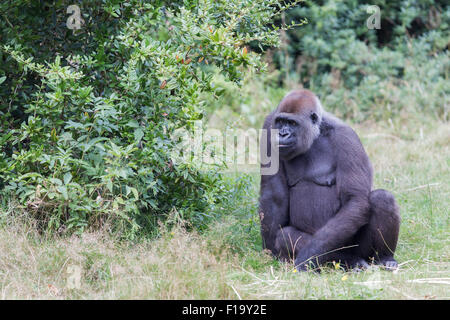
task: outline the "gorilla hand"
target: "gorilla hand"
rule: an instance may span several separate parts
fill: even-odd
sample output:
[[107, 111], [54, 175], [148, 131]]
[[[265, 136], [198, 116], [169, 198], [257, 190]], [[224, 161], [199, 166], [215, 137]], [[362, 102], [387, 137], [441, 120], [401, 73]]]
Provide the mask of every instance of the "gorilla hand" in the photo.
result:
[[298, 252], [298, 255], [295, 260], [295, 267], [296, 267], [298, 271], [302, 271], [317, 270], [320, 264], [320, 261], [318, 256], [314, 254], [312, 250], [307, 247], [305, 247]]

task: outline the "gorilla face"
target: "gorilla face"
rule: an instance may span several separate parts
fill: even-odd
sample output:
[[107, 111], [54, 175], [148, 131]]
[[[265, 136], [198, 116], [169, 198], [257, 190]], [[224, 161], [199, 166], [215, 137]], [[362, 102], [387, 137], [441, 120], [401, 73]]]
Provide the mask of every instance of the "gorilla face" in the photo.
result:
[[300, 114], [279, 113], [274, 119], [273, 128], [279, 130], [278, 141], [279, 154], [281, 159], [289, 160], [308, 151], [314, 141], [320, 135], [319, 122], [319, 116], [314, 112], [309, 112], [306, 114]]

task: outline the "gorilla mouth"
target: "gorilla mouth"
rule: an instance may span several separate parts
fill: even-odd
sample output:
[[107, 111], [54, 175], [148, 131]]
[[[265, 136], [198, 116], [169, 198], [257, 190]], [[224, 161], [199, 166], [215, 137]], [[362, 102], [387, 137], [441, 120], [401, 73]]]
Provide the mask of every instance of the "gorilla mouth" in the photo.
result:
[[293, 146], [294, 144], [295, 143], [292, 143], [288, 144], [278, 144], [278, 147], [281, 148], [288, 148]]

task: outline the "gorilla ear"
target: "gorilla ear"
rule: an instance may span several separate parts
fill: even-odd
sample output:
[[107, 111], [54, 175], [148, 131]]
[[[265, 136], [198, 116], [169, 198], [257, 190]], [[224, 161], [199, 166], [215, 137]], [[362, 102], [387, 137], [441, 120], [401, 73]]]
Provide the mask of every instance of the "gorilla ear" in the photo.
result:
[[316, 113], [312, 113], [310, 116], [311, 120], [312, 120], [313, 124], [316, 124], [318, 120], [318, 115]]

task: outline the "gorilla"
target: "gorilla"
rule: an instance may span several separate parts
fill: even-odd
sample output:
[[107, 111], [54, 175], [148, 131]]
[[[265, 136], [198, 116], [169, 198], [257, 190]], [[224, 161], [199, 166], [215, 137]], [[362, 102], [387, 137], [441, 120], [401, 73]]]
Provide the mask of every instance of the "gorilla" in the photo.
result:
[[[310, 90], [293, 90], [284, 97], [278, 106], [265, 120], [263, 128], [270, 134], [261, 140], [261, 150], [271, 150], [271, 144], [278, 148], [279, 170], [274, 174], [261, 175], [259, 209], [263, 247], [270, 250], [272, 254], [282, 260], [293, 260], [297, 269], [303, 271], [334, 261], [339, 262], [346, 268], [365, 269], [370, 261], [392, 271], [399, 266], [394, 258], [400, 224], [399, 210], [393, 195], [388, 191], [380, 189], [372, 191], [372, 167], [367, 155], [356, 133], [348, 126], [332, 115], [323, 111], [320, 101]], [[278, 129], [277, 139], [271, 138], [270, 129]], [[261, 163], [261, 167], [270, 166]], [[268, 144], [263, 148], [262, 143]]]

